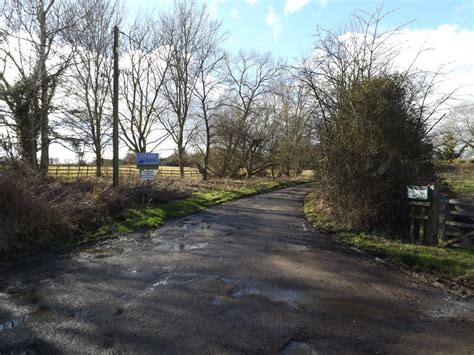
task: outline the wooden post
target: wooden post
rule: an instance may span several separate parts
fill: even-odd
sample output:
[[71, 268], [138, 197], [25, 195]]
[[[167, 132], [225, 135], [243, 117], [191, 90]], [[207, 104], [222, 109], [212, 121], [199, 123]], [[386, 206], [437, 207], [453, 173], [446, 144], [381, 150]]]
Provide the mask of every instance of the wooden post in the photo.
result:
[[119, 158], [118, 117], [118, 107], [119, 103], [118, 99], [119, 91], [119, 30], [118, 26], [115, 26], [113, 31], [114, 35], [113, 52], [113, 140], [113, 187], [117, 187], [119, 183]]
[[438, 234], [439, 212], [439, 201], [438, 203], [439, 195], [439, 188], [437, 183], [433, 184], [435, 185], [430, 186], [431, 193], [430, 200], [429, 217], [425, 233], [424, 240], [424, 245], [438, 245]]

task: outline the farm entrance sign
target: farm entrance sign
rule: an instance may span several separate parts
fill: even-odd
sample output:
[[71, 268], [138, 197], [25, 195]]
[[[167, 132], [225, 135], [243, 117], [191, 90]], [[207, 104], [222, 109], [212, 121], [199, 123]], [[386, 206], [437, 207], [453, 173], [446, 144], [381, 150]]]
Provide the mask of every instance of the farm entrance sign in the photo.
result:
[[136, 160], [137, 166], [140, 170], [140, 176], [142, 181], [149, 181], [154, 180], [156, 174], [156, 170], [160, 166], [160, 161], [158, 153], [136, 153]]
[[429, 192], [430, 190], [428, 186], [408, 186], [407, 189], [407, 195], [408, 199], [412, 200], [425, 201], [429, 201]]
[[156, 169], [160, 166], [160, 161], [158, 153], [136, 153], [136, 160], [137, 168], [142, 169]]
[[140, 174], [142, 180], [145, 181], [153, 180], [154, 179], [156, 175], [156, 171], [155, 170], [147, 169], [141, 169]]

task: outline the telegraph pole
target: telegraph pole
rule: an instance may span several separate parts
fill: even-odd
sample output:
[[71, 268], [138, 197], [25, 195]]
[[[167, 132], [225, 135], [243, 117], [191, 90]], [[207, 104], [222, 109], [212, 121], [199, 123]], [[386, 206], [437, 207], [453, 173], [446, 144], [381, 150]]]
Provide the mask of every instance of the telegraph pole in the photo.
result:
[[118, 26], [115, 26], [113, 31], [114, 35], [113, 52], [113, 187], [117, 187], [119, 183], [119, 149], [118, 126], [118, 112], [119, 70], [119, 30]]

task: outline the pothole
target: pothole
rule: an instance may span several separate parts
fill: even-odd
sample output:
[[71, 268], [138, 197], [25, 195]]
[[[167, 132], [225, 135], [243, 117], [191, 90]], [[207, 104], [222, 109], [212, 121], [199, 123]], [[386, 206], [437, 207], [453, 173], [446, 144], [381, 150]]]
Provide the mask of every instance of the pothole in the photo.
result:
[[261, 283], [251, 282], [253, 283], [245, 282], [238, 279], [223, 277], [219, 279], [224, 282], [235, 286], [235, 290], [232, 292], [231, 297], [238, 298], [246, 296], [256, 296], [265, 298], [273, 302], [286, 304], [291, 308], [300, 310], [300, 305], [303, 299], [302, 294], [296, 291], [284, 289]]

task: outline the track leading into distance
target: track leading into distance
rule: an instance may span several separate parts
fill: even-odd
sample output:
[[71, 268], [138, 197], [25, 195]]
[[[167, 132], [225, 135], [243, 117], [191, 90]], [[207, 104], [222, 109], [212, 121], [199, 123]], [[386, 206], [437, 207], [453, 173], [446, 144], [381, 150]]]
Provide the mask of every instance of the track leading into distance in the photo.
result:
[[119, 353], [128, 354], [151, 353], [198, 353], [233, 354], [246, 353], [325, 354], [346, 352], [357, 353], [473, 353], [474, 302], [462, 300], [331, 241], [307, 226], [301, 212], [303, 198], [311, 190], [300, 185], [218, 206], [147, 232], [131, 234], [66, 255], [28, 263], [0, 266], [0, 353], [28, 351], [32, 353]]

